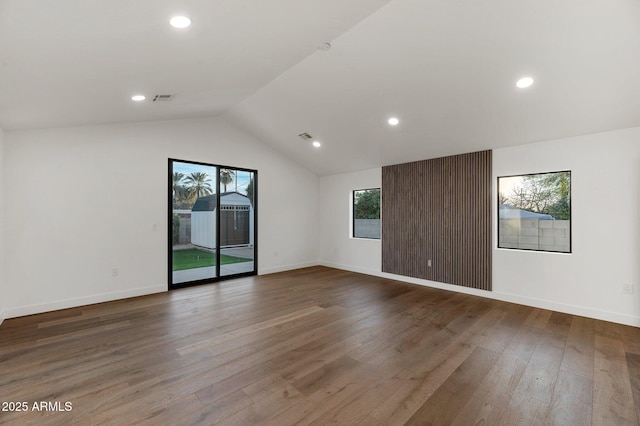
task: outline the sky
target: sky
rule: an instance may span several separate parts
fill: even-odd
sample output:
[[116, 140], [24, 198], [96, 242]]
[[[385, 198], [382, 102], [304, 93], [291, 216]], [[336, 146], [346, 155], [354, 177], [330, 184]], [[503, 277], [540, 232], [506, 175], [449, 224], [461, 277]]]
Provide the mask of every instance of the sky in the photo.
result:
[[513, 189], [521, 187], [523, 179], [522, 176], [513, 176], [509, 177], [499, 177], [498, 182], [499, 187], [498, 189], [500, 194], [508, 197], [513, 193]]

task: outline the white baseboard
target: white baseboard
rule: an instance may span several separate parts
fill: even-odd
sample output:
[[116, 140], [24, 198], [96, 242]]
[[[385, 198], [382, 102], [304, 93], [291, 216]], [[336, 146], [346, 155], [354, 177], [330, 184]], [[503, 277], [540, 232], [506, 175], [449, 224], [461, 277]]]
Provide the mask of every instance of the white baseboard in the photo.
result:
[[286, 265], [274, 267], [266, 268], [259, 269], [258, 275], [263, 275], [281, 272], [315, 266], [317, 266], [321, 263], [315, 262], [302, 262], [304, 263]]
[[[0, 312], [0, 319], [17, 317], [36, 314], [87, 305], [140, 296], [167, 291], [167, 284], [145, 287], [110, 293], [107, 293], [71, 299], [67, 299], [41, 304], [28, 305], [7, 309], [3, 312]], [[318, 262], [306, 262], [304, 263], [294, 264], [262, 269], [259, 271], [259, 275], [281, 272], [313, 266], [317, 266]]]
[[640, 327], [640, 317], [623, 314], [591, 308], [555, 302], [547, 300], [519, 296], [507, 293], [495, 292], [491, 292], [492, 298], [498, 300], [525, 305], [548, 310], [596, 319], [637, 327]]
[[472, 295], [513, 303], [580, 316], [638, 327], [640, 327], [640, 317], [628, 315], [585, 307], [567, 304], [541, 299], [520, 296], [512, 294], [492, 291], [486, 291], [454, 285], [421, 279], [396, 275], [383, 272], [329, 262], [320, 262], [321, 265], [338, 269], [370, 275], [419, 285]]
[[[320, 265], [343, 270], [395, 280], [450, 291], [478, 296], [513, 303], [607, 321], [633, 326], [640, 327], [640, 317], [579, 306], [560, 303], [542, 299], [538, 299], [506, 293], [487, 291], [409, 277], [385, 273], [378, 271], [330, 262], [323, 261], [321, 262], [308, 262], [261, 269], [258, 275], [263, 275]], [[23, 306], [4, 310], [0, 310], [0, 324], [6, 319], [86, 305], [105, 302], [156, 293], [167, 291], [166, 284], [123, 291], [62, 300], [48, 303]]]
[[10, 308], [5, 311], [5, 318], [11, 318], [53, 311], [75, 307], [123, 299], [145, 295], [167, 291], [167, 286], [164, 284], [153, 286], [145, 287], [110, 293], [100, 294], [77, 298], [61, 300], [47, 303], [22, 306], [20, 307]]

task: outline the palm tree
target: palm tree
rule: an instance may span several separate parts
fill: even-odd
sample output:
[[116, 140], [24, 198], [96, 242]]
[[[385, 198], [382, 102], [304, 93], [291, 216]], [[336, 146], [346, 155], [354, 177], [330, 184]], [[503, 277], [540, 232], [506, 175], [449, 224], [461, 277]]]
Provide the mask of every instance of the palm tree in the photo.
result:
[[210, 184], [210, 180], [207, 174], [203, 172], [192, 172], [185, 180], [189, 185], [188, 190], [191, 195], [196, 199], [204, 195], [210, 194], [213, 192]]
[[227, 192], [227, 185], [233, 182], [233, 173], [231, 170], [227, 169], [220, 169], [220, 181], [224, 186], [224, 192]]
[[175, 200], [179, 200], [180, 199], [184, 196], [185, 190], [184, 186], [182, 186], [182, 182], [185, 176], [183, 173], [178, 172], [174, 172], [172, 177], [173, 181], [173, 196]]

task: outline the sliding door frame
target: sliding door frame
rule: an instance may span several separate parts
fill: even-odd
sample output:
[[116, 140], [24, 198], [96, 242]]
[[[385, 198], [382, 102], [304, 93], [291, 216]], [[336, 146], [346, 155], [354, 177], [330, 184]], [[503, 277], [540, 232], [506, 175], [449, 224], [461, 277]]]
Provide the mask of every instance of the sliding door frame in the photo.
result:
[[[257, 275], [258, 266], [258, 171], [256, 170], [232, 166], [171, 158], [168, 158], [168, 181], [167, 236], [167, 266], [168, 288], [169, 290], [221, 281], [240, 277]], [[215, 178], [216, 192], [215, 190], [217, 211], [215, 229], [216, 227], [216, 263], [215, 267], [216, 273], [214, 277], [180, 283], [173, 284], [173, 228], [172, 224], [173, 216], [173, 162], [178, 162], [211, 167], [215, 167], [217, 172]], [[220, 257], [221, 253], [220, 242], [221, 195], [220, 188], [220, 170], [227, 169], [253, 173], [253, 195], [252, 199], [253, 207], [253, 242], [253, 269], [252, 271], [220, 276]]]

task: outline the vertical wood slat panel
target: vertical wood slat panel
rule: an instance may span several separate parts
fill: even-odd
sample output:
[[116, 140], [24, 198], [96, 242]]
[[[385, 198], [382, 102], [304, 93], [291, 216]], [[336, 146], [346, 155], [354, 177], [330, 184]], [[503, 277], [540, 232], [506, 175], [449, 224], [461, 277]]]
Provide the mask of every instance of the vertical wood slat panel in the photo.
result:
[[[382, 271], [390, 273], [486, 290], [491, 290], [491, 176], [492, 150], [382, 167]], [[431, 268], [426, 265], [430, 258], [432, 263]]]

